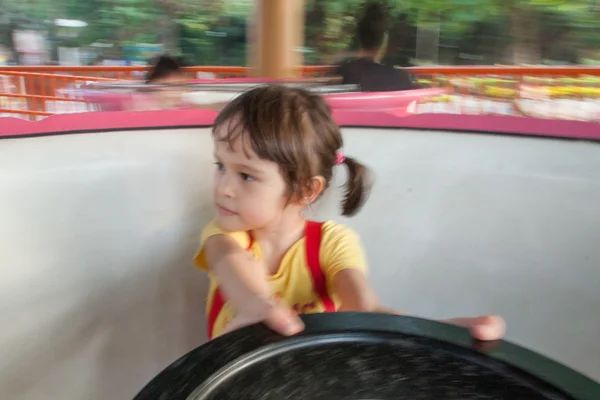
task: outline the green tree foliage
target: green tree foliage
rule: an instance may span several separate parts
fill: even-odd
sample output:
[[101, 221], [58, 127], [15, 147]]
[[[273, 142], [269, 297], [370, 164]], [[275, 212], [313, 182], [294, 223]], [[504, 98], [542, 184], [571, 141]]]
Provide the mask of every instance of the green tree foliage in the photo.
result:
[[[251, 16], [253, 1], [203, 0], [0, 0], [0, 44], [12, 47], [10, 31], [25, 27], [48, 31], [51, 37], [56, 34], [56, 29], [51, 22], [57, 18], [84, 20], [90, 25], [70, 44], [84, 46], [99, 41], [115, 44], [115, 48], [131, 43], [162, 43], [169, 52], [181, 54], [189, 64], [208, 64], [237, 65], [244, 64], [246, 52], [245, 38], [247, 21]], [[560, 58], [560, 51], [551, 49], [560, 43], [567, 47], [583, 49], [584, 56], [597, 54], [600, 35], [600, 0], [382, 0], [387, 4], [392, 24], [392, 57], [409, 48], [417, 27], [422, 27], [432, 23], [439, 27], [442, 42], [454, 46], [471, 43], [474, 53], [485, 46], [506, 49], [496, 51], [489, 59], [498, 62], [537, 63], [548, 54]], [[332, 63], [357, 47], [354, 33], [357, 19], [366, 0], [306, 0], [305, 46], [313, 51], [305, 56], [309, 63]]]
[[537, 63], [541, 61], [541, 53], [543, 40], [544, 24], [548, 19], [548, 15], [562, 15], [562, 24], [563, 35], [567, 36], [581, 44], [593, 44], [600, 27], [600, 11], [595, 0], [407, 0], [390, 0], [393, 7], [410, 11], [412, 20], [418, 23], [427, 22], [440, 22], [444, 34], [454, 35], [467, 33], [477, 24], [483, 22], [493, 22], [502, 24], [505, 28], [505, 35], [510, 39], [511, 49], [511, 56], [509, 60], [515, 63]]

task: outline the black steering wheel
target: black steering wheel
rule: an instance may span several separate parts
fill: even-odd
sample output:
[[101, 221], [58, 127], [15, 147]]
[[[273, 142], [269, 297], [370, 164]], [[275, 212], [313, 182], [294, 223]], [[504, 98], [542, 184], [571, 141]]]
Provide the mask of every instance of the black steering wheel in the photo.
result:
[[134, 400], [235, 400], [401, 400], [568, 400], [600, 400], [600, 384], [558, 363], [506, 341], [485, 343], [473, 341], [466, 329], [419, 318], [367, 313], [333, 313], [303, 316], [306, 327], [303, 333], [293, 337], [282, 337], [262, 325], [251, 326], [215, 339], [190, 352], [165, 369], [142, 389]]

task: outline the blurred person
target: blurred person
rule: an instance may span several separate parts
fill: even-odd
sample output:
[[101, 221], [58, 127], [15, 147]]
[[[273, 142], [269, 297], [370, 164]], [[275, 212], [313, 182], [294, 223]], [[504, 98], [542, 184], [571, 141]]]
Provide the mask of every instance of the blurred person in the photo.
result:
[[183, 83], [187, 80], [180, 64], [176, 59], [166, 55], [160, 55], [150, 61], [151, 69], [148, 73], [146, 79], [146, 83], [151, 84], [176, 84]]
[[[142, 89], [144, 96], [135, 98], [135, 107], [147, 110], [166, 109], [180, 109], [191, 108], [191, 104], [189, 104], [182, 99], [182, 95], [184, 91], [184, 85], [187, 79], [183, 70], [180, 64], [176, 59], [166, 55], [161, 55], [156, 57], [150, 62], [151, 68], [146, 77], [146, 82], [149, 86], [148, 89]], [[149, 85], [166, 85], [164, 86], [151, 86]]]
[[183, 85], [186, 81], [185, 75], [178, 61], [167, 55], [160, 55], [150, 61], [151, 68], [147, 74], [146, 81], [147, 87], [140, 89], [136, 92], [131, 94], [124, 108], [129, 111], [167, 110], [192, 108], [192, 105], [186, 102], [182, 99], [183, 89]]
[[[225, 106], [225, 103], [205, 104], [194, 104], [189, 102], [184, 99], [183, 94], [192, 90], [184, 85], [189, 81], [180, 63], [174, 58], [167, 55], [160, 55], [150, 61], [151, 68], [146, 77], [146, 84], [149, 85], [147, 89], [142, 89], [140, 93], [136, 93], [131, 96], [131, 101], [127, 109], [139, 111], [146, 110], [160, 110], [189, 109], [198, 108], [219, 111]], [[151, 85], [165, 85], [163, 86], [153, 86]]]
[[363, 15], [357, 25], [357, 37], [361, 47], [357, 57], [349, 61], [343, 62], [337, 67], [336, 74], [342, 77], [342, 84], [360, 85], [362, 91], [372, 92], [405, 90], [419, 88], [412, 81], [410, 76], [406, 71], [396, 68], [392, 65], [387, 65], [380, 62], [384, 55], [388, 42], [388, 21], [386, 8], [379, 2], [372, 2], [367, 4]]

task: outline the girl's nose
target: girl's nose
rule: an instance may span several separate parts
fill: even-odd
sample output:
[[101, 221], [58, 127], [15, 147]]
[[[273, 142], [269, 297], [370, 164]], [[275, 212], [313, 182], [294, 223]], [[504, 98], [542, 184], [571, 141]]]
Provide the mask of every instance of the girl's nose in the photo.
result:
[[228, 174], [222, 174], [217, 180], [217, 194], [222, 197], [233, 198], [234, 196], [234, 181], [232, 177], [228, 176]]

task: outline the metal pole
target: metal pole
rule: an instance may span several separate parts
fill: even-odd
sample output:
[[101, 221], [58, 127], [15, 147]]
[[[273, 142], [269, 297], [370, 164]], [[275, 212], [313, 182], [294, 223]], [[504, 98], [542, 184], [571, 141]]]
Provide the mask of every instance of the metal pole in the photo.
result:
[[254, 76], [277, 79], [293, 78], [298, 76], [298, 71], [303, 62], [302, 54], [296, 50], [304, 45], [304, 0], [256, 0], [255, 16], [249, 34], [249, 62]]

